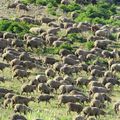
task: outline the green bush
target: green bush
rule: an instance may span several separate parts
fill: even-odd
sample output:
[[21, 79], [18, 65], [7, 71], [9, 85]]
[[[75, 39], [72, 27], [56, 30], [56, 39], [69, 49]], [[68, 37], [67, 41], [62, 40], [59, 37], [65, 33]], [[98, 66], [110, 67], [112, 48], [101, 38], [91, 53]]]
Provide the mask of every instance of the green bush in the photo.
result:
[[85, 43], [85, 48], [88, 48], [86, 49], [91, 50], [94, 46], [94, 42], [93, 41], [89, 41]]
[[75, 33], [70, 33], [72, 34], [69, 34], [68, 33], [67, 38], [73, 42], [78, 42], [82, 43], [86, 42], [86, 39], [84, 38], [79, 34]]
[[76, 10], [80, 10], [80, 8], [81, 8], [79, 4], [73, 3], [72, 3], [68, 5], [61, 4], [60, 7], [63, 11], [67, 12], [71, 12]]
[[16, 33], [20, 36], [22, 36], [26, 33], [29, 33], [30, 25], [29, 25], [26, 23], [22, 22], [18, 22], [10, 20], [0, 20], [0, 31], [6, 31]]

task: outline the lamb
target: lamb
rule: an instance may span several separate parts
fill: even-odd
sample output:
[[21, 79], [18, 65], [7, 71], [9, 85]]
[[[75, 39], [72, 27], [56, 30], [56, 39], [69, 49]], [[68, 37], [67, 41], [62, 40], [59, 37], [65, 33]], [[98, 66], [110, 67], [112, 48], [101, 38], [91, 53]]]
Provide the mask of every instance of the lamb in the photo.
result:
[[45, 94], [41, 94], [38, 98], [38, 103], [45, 101], [46, 101], [46, 105], [48, 103], [50, 103], [50, 99], [54, 99], [54, 96], [52, 95]]
[[68, 112], [69, 114], [72, 110], [72, 112], [77, 112], [79, 115], [83, 108], [80, 104], [78, 104], [70, 102], [68, 104], [67, 102]]
[[29, 105], [27, 104], [31, 101], [34, 101], [34, 97], [27, 97], [16, 95], [17, 96], [13, 96], [11, 100], [12, 102], [12, 106], [14, 106], [16, 104], [23, 104], [27, 106]]
[[55, 75], [55, 71], [54, 73], [53, 69], [49, 68], [45, 71], [45, 75], [48, 77], [54, 77]]
[[28, 119], [23, 116], [24, 115], [17, 114], [13, 114], [10, 118], [10, 120], [26, 120]]
[[79, 100], [77, 97], [70, 95], [66, 95], [62, 94], [64, 95], [59, 95], [58, 98], [58, 102], [59, 100], [58, 106], [61, 106], [61, 104], [65, 104], [69, 102], [75, 103], [80, 101]]
[[117, 115], [120, 110], [120, 101], [119, 101], [115, 103], [114, 106], [114, 110]]
[[89, 116], [95, 116], [97, 119], [97, 116], [101, 115], [105, 115], [105, 112], [102, 110], [96, 107], [85, 107], [83, 110], [84, 115], [88, 117]]
[[23, 104], [16, 104], [14, 107], [14, 112], [16, 113], [17, 112], [26, 114], [28, 112], [32, 112], [32, 110], [27, 106]]
[[26, 94], [33, 92], [35, 92], [33, 91], [37, 88], [36, 87], [35, 85], [31, 85], [27, 84], [28, 85], [23, 85], [21, 88], [21, 94], [24, 93], [28, 93]]
[[40, 83], [38, 86], [38, 90], [42, 92], [40, 93], [50, 94], [51, 90], [52, 91], [50, 87], [49, 87], [44, 83]]

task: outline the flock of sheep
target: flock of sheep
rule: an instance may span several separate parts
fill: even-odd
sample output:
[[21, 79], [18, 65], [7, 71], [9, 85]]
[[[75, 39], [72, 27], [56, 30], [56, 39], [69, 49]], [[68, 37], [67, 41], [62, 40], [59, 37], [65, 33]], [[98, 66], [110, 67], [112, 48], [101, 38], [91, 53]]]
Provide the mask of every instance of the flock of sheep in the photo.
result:
[[[78, 115], [72, 119], [75, 120], [96, 120], [101, 115], [107, 115], [106, 110], [105, 110], [109, 103], [113, 103], [112, 102], [111, 94], [115, 85], [120, 85], [119, 76], [116, 74], [120, 72], [120, 50], [111, 47], [111, 45], [115, 45], [119, 41], [120, 35], [120, 28], [109, 26], [104, 26], [99, 24], [93, 25], [89, 23], [84, 23], [82, 22], [78, 24], [72, 20], [76, 16], [73, 12], [71, 15], [72, 19], [67, 18], [62, 16], [57, 19], [46, 16], [42, 16], [40, 20], [30, 16], [23, 16], [15, 20], [20, 21], [25, 21], [29, 23], [45, 24], [51, 28], [47, 30], [39, 27], [32, 27], [29, 31], [37, 35], [25, 34], [24, 39], [20, 40], [16, 34], [8, 32], [0, 32], [0, 51], [2, 60], [0, 63], [0, 70], [4, 73], [4, 68], [11, 68], [11, 78], [13, 83], [15, 78], [22, 83], [21, 90], [19, 93], [11, 89], [0, 87], [0, 98], [2, 101], [1, 105], [4, 109], [8, 109], [8, 107], [11, 107], [15, 113], [10, 117], [10, 120], [28, 120], [22, 115], [33, 111], [29, 106], [29, 102], [44, 102], [49, 105], [51, 100], [57, 100], [57, 105], [56, 105], [59, 109], [63, 106], [65, 106], [67, 110], [66, 113], [69, 114], [72, 112], [76, 112]], [[64, 43], [69, 44], [73, 44], [71, 40], [67, 39], [66, 36], [67, 35], [73, 33], [79, 33], [83, 34], [90, 31], [93, 33], [87, 41], [94, 41], [94, 46], [91, 50], [87, 50], [80, 48], [75, 47], [75, 52], [71, 52], [70, 50], [66, 49], [61, 49], [57, 57], [52, 55], [50, 56], [48, 55], [40, 58], [35, 56], [31, 53], [26, 51], [26, 48], [29, 48], [33, 50], [39, 48], [43, 48], [50, 46], [58, 47]], [[8, 8], [14, 8], [23, 9], [28, 11], [27, 7], [18, 2], [16, 2], [8, 6]], [[32, 70], [33, 68], [42, 70], [43, 74], [38, 74], [32, 79], [28, 78], [32, 75]], [[120, 100], [112, 106], [117, 115], [120, 111]], [[67, 31], [65, 36], [60, 37], [57, 36], [58, 31], [59, 32], [63, 30]], [[111, 40], [110, 37], [111, 33], [115, 33], [117, 36], [115, 41]], [[0, 78], [0, 82], [6, 83], [6, 79], [1, 76]], [[101, 57], [107, 60], [107, 62], [103, 62], [96, 57]], [[31, 97], [31, 94], [35, 94], [39, 92], [39, 96]], [[67, 4], [68, 0], [63, 0], [61, 4]], [[88, 88], [88, 92], [84, 93], [84, 87]], [[93, 63], [89, 65], [86, 63], [93, 60]], [[85, 76], [81, 75], [85, 73]], [[41, 120], [40, 118], [35, 120]]]

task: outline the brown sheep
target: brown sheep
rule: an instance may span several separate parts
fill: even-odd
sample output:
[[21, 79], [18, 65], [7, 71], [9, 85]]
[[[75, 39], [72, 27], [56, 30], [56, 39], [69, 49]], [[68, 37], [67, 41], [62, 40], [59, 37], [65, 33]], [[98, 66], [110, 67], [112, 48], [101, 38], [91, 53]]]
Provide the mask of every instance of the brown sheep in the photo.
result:
[[50, 103], [50, 99], [54, 99], [54, 96], [46, 94], [41, 94], [38, 98], [38, 103], [45, 101], [47, 105], [47, 103]]
[[78, 104], [70, 102], [68, 104], [67, 102], [68, 112], [69, 114], [72, 110], [72, 112], [77, 112], [79, 115], [83, 108], [80, 104]]
[[117, 115], [120, 110], [120, 101], [119, 101], [115, 103], [114, 106], [114, 110]]
[[104, 71], [99, 70], [97, 69], [93, 69], [92, 71], [91, 69], [91, 74], [92, 76], [101, 77], [104, 75]]
[[30, 85], [26, 84], [28, 85], [23, 85], [21, 88], [21, 94], [26, 93], [27, 93], [27, 94], [35, 91], [36, 87], [35, 85]]
[[59, 52], [59, 54], [61, 57], [66, 56], [72, 53], [70, 52], [72, 51], [65, 49], [61, 49]]
[[102, 110], [96, 107], [85, 107], [83, 110], [84, 115], [88, 117], [91, 116], [95, 116], [97, 119], [97, 116], [104, 115], [105, 115], [105, 112]]
[[77, 97], [70, 95], [66, 95], [62, 94], [64, 95], [59, 95], [58, 97], [58, 101], [59, 101], [58, 105], [61, 106], [61, 104], [65, 104], [70, 102], [74, 103], [79, 102], [79, 99]]
[[55, 75], [55, 71], [53, 69], [49, 68], [45, 71], [45, 75], [48, 77], [54, 77]]
[[38, 86], [38, 89], [41, 93], [50, 94], [51, 91], [52, 93], [52, 89], [49, 87], [44, 83], [40, 83]]
[[34, 97], [27, 97], [16, 95], [17, 96], [13, 96], [11, 100], [12, 102], [12, 104], [13, 108], [15, 104], [26, 104], [24, 105], [28, 106], [28, 104], [30, 101], [34, 101]]
[[55, 58], [51, 57], [45, 57], [44, 59], [44, 63], [47, 64], [53, 65], [56, 61], [57, 63], [57, 60]]
[[77, 77], [76, 84], [77, 85], [83, 86], [83, 85], [87, 86], [89, 82], [88, 79], [81, 77], [79, 77], [78, 79]]
[[40, 83], [46, 83], [47, 81], [47, 77], [44, 75], [37, 75], [35, 79]]
[[16, 113], [17, 112], [26, 114], [28, 112], [32, 112], [32, 110], [27, 106], [23, 104], [16, 104], [14, 107], [14, 112]]
[[65, 64], [58, 62], [57, 62], [53, 64], [53, 69], [56, 71], [60, 72], [60, 68]]
[[13, 114], [10, 118], [10, 120], [26, 120], [28, 119], [23, 116], [24, 115], [17, 114]]

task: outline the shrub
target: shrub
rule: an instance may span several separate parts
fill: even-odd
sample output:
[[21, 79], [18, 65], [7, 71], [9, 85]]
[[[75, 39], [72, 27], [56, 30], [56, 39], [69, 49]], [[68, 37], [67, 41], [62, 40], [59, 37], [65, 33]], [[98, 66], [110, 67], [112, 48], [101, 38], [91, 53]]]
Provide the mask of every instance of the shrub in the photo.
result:
[[91, 50], [94, 46], [94, 42], [93, 41], [89, 41], [85, 43], [85, 48], [88, 48], [86, 49]]
[[76, 10], [80, 10], [80, 5], [75, 3], [72, 3], [68, 5], [61, 4], [60, 7], [63, 11], [67, 12], [71, 12]]

